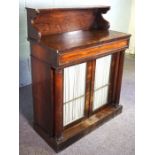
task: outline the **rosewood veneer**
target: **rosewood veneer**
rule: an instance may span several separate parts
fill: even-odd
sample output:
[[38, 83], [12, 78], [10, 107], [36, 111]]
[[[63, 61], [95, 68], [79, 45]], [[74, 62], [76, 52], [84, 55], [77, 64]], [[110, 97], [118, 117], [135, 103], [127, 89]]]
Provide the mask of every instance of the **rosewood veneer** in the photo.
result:
[[114, 117], [122, 111], [122, 107], [119, 103], [120, 94], [123, 69], [124, 55], [125, 50], [128, 48], [130, 35], [110, 30], [109, 31], [110, 23], [102, 17], [111, 8], [107, 6], [98, 6], [100, 7], [53, 9], [37, 9], [27, 8], [28, 36], [28, 40], [30, 41], [31, 53], [32, 77], [33, 100], [34, 110], [34, 128], [56, 152], [57, 152], [65, 148], [100, 125]]

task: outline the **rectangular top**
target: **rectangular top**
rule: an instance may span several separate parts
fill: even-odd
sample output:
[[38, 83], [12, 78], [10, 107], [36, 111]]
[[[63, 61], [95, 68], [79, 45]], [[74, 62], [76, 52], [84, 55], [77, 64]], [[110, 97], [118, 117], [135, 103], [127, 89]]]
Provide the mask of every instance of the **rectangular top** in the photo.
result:
[[57, 10], [69, 10], [84, 9], [98, 9], [109, 8], [110, 10], [110, 6], [100, 5], [98, 6], [82, 6], [76, 7], [78, 6], [74, 7], [67, 7], [53, 8], [36, 8], [38, 7], [34, 8], [26, 7], [27, 10], [31, 10], [42, 11]]
[[89, 31], [81, 30], [80, 31], [76, 31], [63, 33], [59, 34], [44, 36], [42, 37], [40, 41], [35, 40], [35, 39], [30, 41], [33, 41], [30, 48], [32, 48], [31, 55], [49, 64], [51, 64], [53, 68], [66, 67], [75, 64], [85, 62], [85, 61], [95, 59], [116, 52], [124, 50], [128, 48], [130, 35], [128, 34], [123, 33], [114, 31], [93, 30]]
[[60, 53], [62, 53], [78, 48], [83, 48], [91, 46], [94, 46], [109, 42], [125, 38], [129, 38], [130, 36], [129, 34], [121, 33], [122, 32], [110, 31], [95, 30], [89, 31], [84, 31], [80, 30], [80, 31], [67, 32], [65, 33], [53, 35], [45, 36], [41, 39], [40, 43]]

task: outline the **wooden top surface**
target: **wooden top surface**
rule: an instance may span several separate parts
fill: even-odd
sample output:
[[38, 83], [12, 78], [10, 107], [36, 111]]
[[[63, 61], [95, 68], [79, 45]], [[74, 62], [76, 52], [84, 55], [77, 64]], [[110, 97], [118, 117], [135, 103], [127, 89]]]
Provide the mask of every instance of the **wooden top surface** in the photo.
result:
[[79, 6], [73, 7], [61, 7], [57, 8], [59, 7], [55, 8], [46, 8], [42, 7], [44, 8], [39, 7], [41, 8], [37, 7], [35, 8], [27, 7], [25, 8], [28, 10], [44, 11], [57, 10], [69, 10], [84, 9], [99, 9], [106, 8], [110, 8], [110, 6], [100, 5], [98, 6], [81, 6], [77, 7]]
[[110, 42], [116, 40], [130, 37], [130, 35], [128, 34], [123, 33], [114, 31], [107, 31], [99, 30], [85, 31], [79, 30], [81, 31], [76, 31], [59, 34], [46, 36], [42, 37], [42, 38], [40, 41], [41, 44], [61, 53], [66, 52], [64, 51], [72, 50], [76, 48], [81, 48], [94, 46], [99, 45], [106, 42]]

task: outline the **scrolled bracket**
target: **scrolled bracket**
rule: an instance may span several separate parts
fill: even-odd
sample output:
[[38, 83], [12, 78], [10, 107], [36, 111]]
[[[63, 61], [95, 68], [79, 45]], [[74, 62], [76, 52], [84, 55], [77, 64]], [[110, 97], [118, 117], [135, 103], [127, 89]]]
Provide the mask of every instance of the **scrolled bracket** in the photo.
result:
[[94, 14], [95, 12], [95, 19], [93, 24], [91, 28], [92, 29], [96, 29], [101, 30], [99, 29], [104, 30], [108, 30], [110, 27], [110, 23], [106, 20], [103, 18], [102, 14], [106, 14], [109, 9], [110, 11], [110, 7], [105, 7], [107, 8], [103, 8], [95, 10]]
[[33, 9], [25, 8], [30, 11], [27, 11], [27, 15], [28, 29], [28, 40], [32, 39], [36, 39], [36, 40], [40, 41], [41, 37], [41, 32], [40, 32], [36, 29], [34, 25], [36, 23], [34, 22], [36, 17], [37, 17], [40, 12], [38, 9]]

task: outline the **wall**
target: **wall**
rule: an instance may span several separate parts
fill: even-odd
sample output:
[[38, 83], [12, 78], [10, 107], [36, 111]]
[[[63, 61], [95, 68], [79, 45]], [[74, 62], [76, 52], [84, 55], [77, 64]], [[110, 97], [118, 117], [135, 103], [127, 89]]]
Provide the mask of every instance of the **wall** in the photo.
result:
[[[67, 7], [88, 6], [103, 5], [107, 5], [111, 6], [111, 10], [108, 12], [106, 16], [105, 16], [111, 24], [111, 29], [123, 32], [129, 32], [134, 33], [133, 29], [134, 27], [132, 23], [133, 23], [133, 19], [134, 13], [130, 10], [132, 9], [133, 11], [134, 7], [131, 6], [133, 6], [134, 0], [86, 0], [81, 1], [77, 0], [38, 0], [20, 0], [19, 3], [19, 20], [20, 18], [19, 27], [19, 35], [20, 39], [19, 44], [20, 44], [19, 49], [19, 72], [20, 78], [19, 83], [20, 87], [31, 84], [31, 76], [30, 57], [29, 58], [30, 53], [29, 44], [27, 40], [27, 27], [26, 12], [25, 7], [47, 8], [56, 7]], [[133, 48], [134, 50], [134, 40], [132, 40], [132, 45], [131, 52]]]
[[135, 13], [135, 4], [134, 0], [132, 0], [131, 10], [130, 17], [130, 22], [128, 31], [131, 35], [132, 34], [130, 41], [129, 51], [128, 49], [127, 52], [131, 54], [135, 54], [135, 26], [134, 28], [135, 22], [135, 17], [134, 19], [135, 15], [134, 17]]
[[105, 4], [109, 4], [111, 6], [111, 10], [107, 15], [107, 19], [110, 21], [111, 25], [111, 29], [119, 31], [124, 32], [131, 34], [130, 45], [128, 50], [126, 50], [126, 53], [133, 54], [135, 54], [135, 39], [134, 41], [135, 35], [134, 25], [135, 5], [135, 1], [133, 0], [106, 0], [107, 3]]

